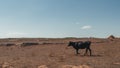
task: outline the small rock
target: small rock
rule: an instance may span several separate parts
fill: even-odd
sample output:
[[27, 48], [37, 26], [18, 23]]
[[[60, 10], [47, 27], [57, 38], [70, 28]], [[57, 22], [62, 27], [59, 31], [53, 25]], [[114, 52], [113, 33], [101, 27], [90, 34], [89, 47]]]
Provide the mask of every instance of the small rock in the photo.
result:
[[62, 68], [73, 68], [73, 65], [63, 65]]
[[90, 68], [90, 67], [86, 65], [82, 65], [83, 68]]
[[8, 68], [9, 67], [9, 63], [5, 62], [4, 62], [2, 66], [2, 68]]
[[118, 62], [112, 64], [119, 65], [120, 65], [120, 63]]
[[42, 66], [38, 66], [38, 68], [49, 68], [45, 65], [40, 65]]
[[85, 65], [73, 66], [75, 65], [65, 65], [61, 68], [91, 68], [89, 66]]
[[83, 67], [76, 66], [71, 67], [74, 68], [81, 68]]
[[77, 67], [79, 68], [83, 68], [83, 66], [81, 65], [79, 66]]
[[2, 65], [2, 68], [13, 68], [8, 62], [4, 62]]

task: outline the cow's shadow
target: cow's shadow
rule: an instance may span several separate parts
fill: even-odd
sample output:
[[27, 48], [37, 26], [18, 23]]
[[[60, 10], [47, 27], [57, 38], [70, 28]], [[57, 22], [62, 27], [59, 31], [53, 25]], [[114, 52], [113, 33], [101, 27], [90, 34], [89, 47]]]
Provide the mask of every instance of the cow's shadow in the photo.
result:
[[103, 55], [96, 55], [98, 54], [94, 55], [96, 54], [89, 56], [91, 55], [79, 55], [81, 54], [75, 56], [86, 57], [103, 57]]
[[90, 57], [103, 57], [103, 55], [93, 55]]

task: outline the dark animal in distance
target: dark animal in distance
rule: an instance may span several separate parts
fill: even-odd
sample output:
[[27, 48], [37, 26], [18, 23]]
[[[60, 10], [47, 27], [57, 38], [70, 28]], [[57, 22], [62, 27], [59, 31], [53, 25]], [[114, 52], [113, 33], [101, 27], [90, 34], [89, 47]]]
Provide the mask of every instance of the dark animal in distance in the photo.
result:
[[78, 53], [79, 49], [86, 49], [86, 52], [83, 54], [86, 55], [89, 49], [90, 55], [91, 57], [91, 48], [90, 50], [91, 41], [87, 41], [83, 42], [82, 41], [76, 42], [72, 42], [70, 41], [68, 45], [68, 46], [72, 46], [75, 50], [76, 48], [76, 54], [80, 54]]

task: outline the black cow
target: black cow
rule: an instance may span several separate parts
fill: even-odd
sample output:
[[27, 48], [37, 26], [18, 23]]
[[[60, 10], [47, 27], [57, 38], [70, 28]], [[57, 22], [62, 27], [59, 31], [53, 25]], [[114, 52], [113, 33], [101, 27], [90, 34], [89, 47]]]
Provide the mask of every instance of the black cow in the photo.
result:
[[68, 45], [68, 46], [72, 46], [75, 50], [76, 48], [76, 54], [80, 54], [78, 53], [79, 49], [86, 49], [86, 51], [84, 55], [86, 55], [89, 49], [90, 55], [91, 57], [91, 48], [90, 50], [91, 41], [87, 41], [83, 42], [82, 41], [76, 42], [72, 42], [70, 41]]

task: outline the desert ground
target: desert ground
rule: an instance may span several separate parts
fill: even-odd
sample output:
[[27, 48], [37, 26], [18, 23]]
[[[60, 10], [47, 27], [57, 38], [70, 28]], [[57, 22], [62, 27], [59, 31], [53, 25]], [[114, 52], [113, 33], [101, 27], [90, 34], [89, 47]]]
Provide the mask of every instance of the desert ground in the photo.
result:
[[[6, 39], [0, 39], [0, 68], [120, 68], [120, 40], [119, 38], [112, 40], [100, 38], [53, 38], [55, 39], [49, 38], [8, 38]], [[91, 46], [92, 52], [92, 56], [86, 55], [88, 56], [85, 56], [83, 55], [85, 51], [84, 49], [80, 50], [79, 51], [80, 54], [78, 55], [75, 54], [75, 49], [74, 49], [71, 47], [66, 48], [70, 40], [71, 41], [85, 41], [88, 40], [92, 42]]]

